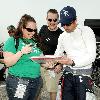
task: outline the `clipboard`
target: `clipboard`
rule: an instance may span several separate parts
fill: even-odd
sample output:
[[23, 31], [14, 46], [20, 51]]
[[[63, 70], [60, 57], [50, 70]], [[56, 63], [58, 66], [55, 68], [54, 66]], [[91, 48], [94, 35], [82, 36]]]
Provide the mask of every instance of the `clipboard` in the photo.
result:
[[63, 57], [59, 56], [51, 55], [46, 55], [44, 56], [33, 56], [30, 58], [31, 60], [36, 62], [39, 63], [45, 63], [45, 61], [54, 60], [61, 59]]

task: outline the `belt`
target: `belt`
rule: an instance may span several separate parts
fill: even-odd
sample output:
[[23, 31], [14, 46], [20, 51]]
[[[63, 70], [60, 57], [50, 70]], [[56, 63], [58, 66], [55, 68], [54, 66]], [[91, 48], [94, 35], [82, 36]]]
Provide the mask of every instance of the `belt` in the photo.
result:
[[72, 69], [69, 67], [67, 67], [64, 69], [65, 73], [71, 73], [77, 75], [91, 75], [92, 71], [92, 68], [88, 69]]
[[12, 75], [9, 73], [8, 72], [8, 77], [14, 78], [18, 80], [22, 79], [25, 80], [30, 81], [37, 80], [38, 79], [42, 77], [40, 76], [35, 78], [25, 77], [21, 77]]

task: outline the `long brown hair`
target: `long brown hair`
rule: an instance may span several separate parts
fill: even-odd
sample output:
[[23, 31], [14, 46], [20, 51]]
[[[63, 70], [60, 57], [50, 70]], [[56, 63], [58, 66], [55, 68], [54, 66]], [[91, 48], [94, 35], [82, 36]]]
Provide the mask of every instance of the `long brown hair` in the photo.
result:
[[[15, 39], [23, 38], [23, 35], [22, 28], [25, 28], [28, 22], [32, 21], [32, 22], [36, 23], [35, 19], [29, 15], [25, 14], [21, 17], [21, 18], [18, 24], [15, 35], [14, 36]], [[45, 50], [46, 49], [41, 40], [40, 37], [39, 37], [37, 32], [33, 35], [35, 36], [31, 39], [35, 41], [33, 42], [36, 42], [37, 48], [38, 46], [41, 50]]]

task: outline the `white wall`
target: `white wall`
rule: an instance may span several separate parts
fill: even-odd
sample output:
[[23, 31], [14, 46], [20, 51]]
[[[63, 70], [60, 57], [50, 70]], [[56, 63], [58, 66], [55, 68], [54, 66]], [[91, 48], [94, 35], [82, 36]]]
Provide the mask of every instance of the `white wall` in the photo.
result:
[[73, 6], [76, 10], [77, 11], [78, 21], [79, 23], [83, 23], [84, 19], [88, 18], [91, 19], [100, 19], [100, 15], [99, 11], [100, 7], [100, 0], [0, 0], [0, 44], [3, 41], [7, 40], [7, 39], [9, 36], [7, 32], [7, 26], [11, 25], [11, 24], [16, 26], [18, 22], [22, 15], [26, 13], [31, 15], [32, 16], [36, 19], [38, 25], [38, 29], [40, 29], [40, 27], [44, 24], [46, 24], [46, 20], [45, 19], [47, 11], [51, 8], [54, 8], [58, 10], [58, 12], [65, 6], [69, 5]]

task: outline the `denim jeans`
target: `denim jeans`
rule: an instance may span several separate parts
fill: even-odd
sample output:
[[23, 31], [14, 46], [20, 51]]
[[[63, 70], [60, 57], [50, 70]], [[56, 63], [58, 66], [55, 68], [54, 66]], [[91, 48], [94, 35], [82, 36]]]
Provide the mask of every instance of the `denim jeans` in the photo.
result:
[[[64, 76], [62, 92], [62, 100], [96, 100], [95, 97], [93, 89], [92, 90], [93, 83], [91, 78], [87, 76], [78, 75], [74, 75], [71, 73], [69, 73]], [[86, 98], [90, 97], [89, 98], [89, 99]]]
[[41, 77], [35, 78], [22, 78], [16, 77], [12, 75], [8, 75], [7, 79], [6, 80], [6, 87], [9, 100], [36, 100], [36, 98], [38, 95], [42, 85], [42, 81]]

